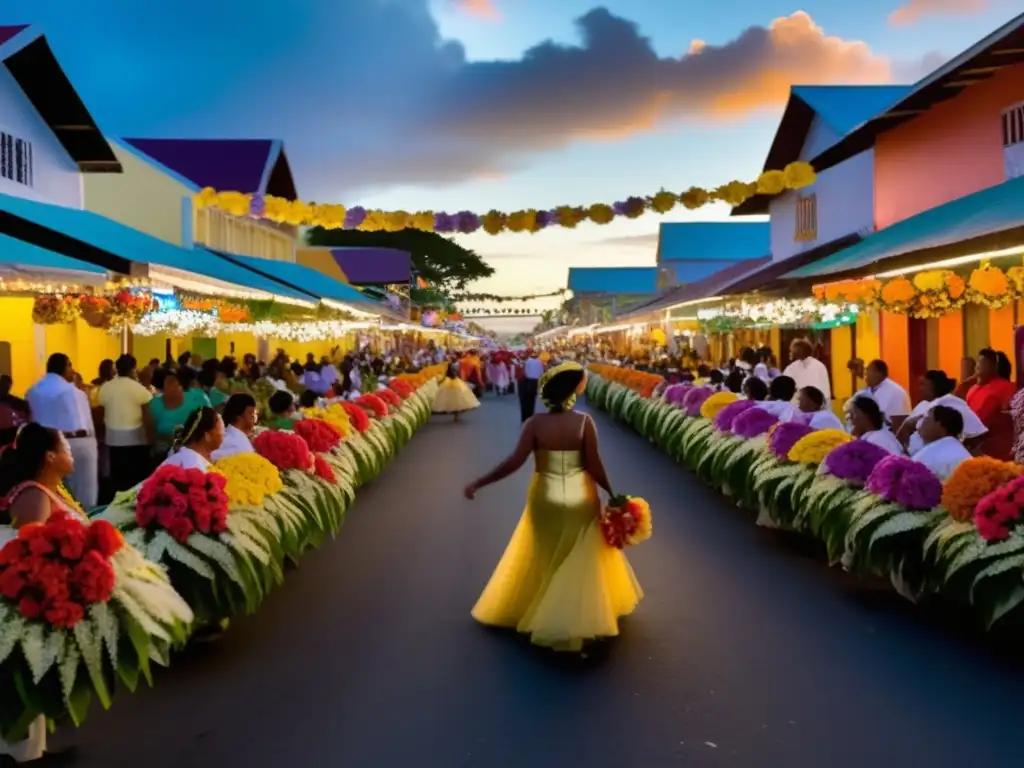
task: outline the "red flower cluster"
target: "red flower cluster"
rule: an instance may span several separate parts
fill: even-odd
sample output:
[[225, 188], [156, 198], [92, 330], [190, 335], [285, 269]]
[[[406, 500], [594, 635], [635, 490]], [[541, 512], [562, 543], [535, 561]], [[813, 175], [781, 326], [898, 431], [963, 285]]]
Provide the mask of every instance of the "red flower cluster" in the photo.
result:
[[333, 469], [329, 463], [320, 455], [314, 455], [314, 472], [317, 477], [331, 483], [336, 482], [336, 477]]
[[388, 384], [389, 389], [397, 394], [401, 399], [408, 399], [413, 393], [413, 388], [408, 382], [402, 379], [396, 378], [391, 380]]
[[195, 531], [205, 534], [220, 533], [227, 531], [228, 497], [225, 491], [226, 478], [216, 473], [207, 473], [197, 469], [183, 469], [178, 467], [163, 465], [143, 483], [136, 500], [136, 523], [143, 528], [159, 527], [164, 529], [178, 542], [184, 544]]
[[[254, 447], [257, 453], [272, 463], [281, 471], [296, 469], [307, 472], [313, 469], [314, 461], [310, 448], [305, 439], [295, 433], [272, 431], [264, 431], [257, 436], [253, 442]], [[306, 420], [301, 420], [295, 424], [301, 423]]]
[[397, 408], [401, 406], [401, 397], [393, 391], [389, 389], [381, 389], [377, 391], [376, 396], [390, 406]]
[[115, 573], [110, 559], [123, 545], [121, 534], [106, 521], [98, 521], [88, 524], [63, 513], [56, 513], [43, 523], [25, 525], [18, 531], [18, 538], [10, 541], [0, 551], [0, 597], [17, 604], [19, 612], [25, 619], [46, 621], [55, 628], [70, 628], [82, 620], [89, 605], [110, 600], [115, 584]]
[[345, 401], [341, 403], [356, 430], [361, 433], [368, 431], [370, 427], [370, 418], [364, 409], [353, 402]]
[[974, 518], [980, 536], [990, 542], [1002, 541], [1009, 537], [1012, 527], [1020, 521], [1024, 507], [1024, 477], [1019, 477], [985, 496], [979, 500], [975, 508]]
[[309, 449], [316, 453], [325, 453], [337, 446], [341, 441], [343, 436], [339, 430], [331, 424], [321, 419], [303, 419], [295, 422], [293, 429], [295, 433], [307, 443]]
[[632, 515], [626, 513], [623, 508], [616, 510], [609, 510], [610, 514], [601, 519], [601, 528], [605, 539], [609, 546], [621, 549], [625, 546], [627, 539], [636, 532], [638, 525], [637, 519]]
[[363, 408], [373, 412], [375, 418], [382, 419], [388, 415], [388, 408], [386, 403], [379, 397], [373, 394], [366, 394], [356, 399], [355, 403]]

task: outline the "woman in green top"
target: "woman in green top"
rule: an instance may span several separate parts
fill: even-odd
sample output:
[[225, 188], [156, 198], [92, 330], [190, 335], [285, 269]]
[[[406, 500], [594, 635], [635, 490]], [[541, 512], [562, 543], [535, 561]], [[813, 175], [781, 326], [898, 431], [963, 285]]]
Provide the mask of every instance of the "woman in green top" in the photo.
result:
[[285, 390], [277, 390], [269, 399], [268, 404], [272, 417], [270, 426], [275, 429], [284, 430], [292, 430], [298, 418], [294, 395]]
[[156, 452], [161, 455], [167, 453], [173, 441], [175, 431], [184, 424], [190, 413], [202, 407], [212, 407], [209, 399], [202, 389], [191, 388], [191, 384], [195, 381], [195, 373], [191, 369], [183, 368], [176, 372], [165, 369], [158, 369], [153, 375], [152, 384], [160, 393], [150, 403], [150, 410], [153, 416], [156, 439]]
[[215, 367], [213, 369], [205, 367], [204, 362], [204, 369], [199, 372], [198, 379], [201, 390], [206, 394], [211, 406], [219, 412], [223, 412], [223, 407], [228, 399], [229, 395], [218, 387], [219, 379], [224, 374], [219, 374]]

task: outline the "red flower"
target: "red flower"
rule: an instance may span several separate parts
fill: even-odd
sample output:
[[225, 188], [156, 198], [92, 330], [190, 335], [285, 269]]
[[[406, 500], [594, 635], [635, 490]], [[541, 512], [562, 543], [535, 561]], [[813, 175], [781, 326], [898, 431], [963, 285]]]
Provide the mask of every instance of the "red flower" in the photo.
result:
[[115, 586], [115, 573], [110, 561], [97, 550], [92, 550], [84, 557], [74, 569], [73, 580], [79, 592], [84, 600], [89, 603], [102, 602], [109, 600]]
[[73, 627], [84, 618], [84, 609], [81, 605], [68, 601], [64, 602], [54, 603], [44, 611], [44, 618], [56, 628], [69, 628]]
[[330, 465], [322, 456], [316, 455], [314, 458], [314, 469], [316, 476], [330, 483], [334, 483], [336, 479], [334, 471]]
[[194, 524], [186, 517], [179, 517], [170, 524], [167, 529], [169, 534], [179, 543], [184, 544], [195, 530]]
[[18, 609], [21, 616], [30, 620], [37, 620], [43, 615], [43, 606], [34, 598], [30, 596], [25, 596], [18, 602]]
[[409, 383], [402, 379], [397, 378], [388, 383], [388, 387], [403, 399], [409, 398], [413, 393], [413, 388]]
[[294, 426], [294, 432], [305, 440], [310, 450], [316, 453], [325, 453], [331, 450], [341, 442], [343, 436], [339, 430], [329, 423], [320, 419], [304, 419], [296, 422]]
[[1012, 528], [1022, 519], [1022, 507], [1017, 501], [1017, 497], [1024, 493], [1024, 477], [1019, 477], [985, 496], [978, 501], [975, 508], [975, 521], [979, 534], [988, 542], [1002, 541], [1009, 537]]
[[122, 548], [124, 542], [121, 533], [109, 523], [103, 520], [98, 520], [91, 523], [88, 527], [88, 547], [97, 550], [102, 554], [109, 558]]
[[386, 403], [379, 397], [373, 394], [366, 394], [356, 399], [354, 403], [374, 413], [375, 418], [382, 419], [388, 415], [388, 408]]
[[397, 408], [401, 406], [401, 397], [393, 391], [389, 389], [380, 389], [374, 395], [390, 406]]
[[364, 433], [370, 429], [370, 418], [364, 409], [352, 402], [346, 401], [341, 404], [349, 416], [353, 425], [358, 432]]
[[304, 439], [295, 433], [272, 431], [265, 431], [258, 435], [253, 442], [254, 447], [259, 454], [271, 462], [281, 471], [296, 469], [309, 472], [313, 467], [313, 458], [308, 445]]
[[185, 543], [191, 535], [197, 531], [206, 534], [227, 531], [228, 498], [224, 490], [226, 478], [216, 473], [206, 473], [200, 470], [182, 470], [176, 467], [163, 466], [143, 484], [136, 501], [136, 522], [140, 527], [149, 528], [154, 526], [165, 529], [178, 543]]

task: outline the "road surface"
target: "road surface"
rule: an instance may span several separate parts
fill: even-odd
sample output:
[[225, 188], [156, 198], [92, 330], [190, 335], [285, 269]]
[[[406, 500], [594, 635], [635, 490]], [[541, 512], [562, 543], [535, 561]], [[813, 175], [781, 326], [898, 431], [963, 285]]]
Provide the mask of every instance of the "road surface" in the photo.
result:
[[471, 621], [469, 610], [496, 564], [521, 512], [528, 471], [480, 493], [473, 504], [461, 500], [462, 485], [503, 458], [519, 430], [515, 398], [490, 398], [459, 425], [440, 419], [425, 427], [380, 478], [362, 490], [338, 539], [309, 555], [253, 617], [237, 621], [221, 642], [193, 649], [159, 675], [155, 689], [119, 696], [110, 712], [94, 711], [83, 730], [59, 734], [79, 746], [78, 766], [301, 768], [435, 768], [668, 768], [672, 766], [751, 768], [902, 768], [1024, 766], [1024, 755], [1017, 735], [1024, 706], [1024, 670], [945, 629], [887, 592], [868, 589], [761, 528], [633, 433], [596, 414], [604, 452], [616, 488], [647, 497], [655, 514], [655, 537], [629, 554], [648, 597], [623, 625], [623, 636], [587, 659], [554, 657], [507, 633], [484, 629]]

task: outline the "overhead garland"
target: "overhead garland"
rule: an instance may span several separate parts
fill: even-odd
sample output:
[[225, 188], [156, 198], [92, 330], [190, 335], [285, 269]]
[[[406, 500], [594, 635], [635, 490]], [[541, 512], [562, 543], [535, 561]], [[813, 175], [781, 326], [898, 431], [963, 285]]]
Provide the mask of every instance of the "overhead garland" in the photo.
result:
[[587, 220], [603, 225], [622, 217], [636, 219], [648, 211], [666, 214], [679, 204], [692, 211], [715, 201], [735, 207], [757, 194], [772, 195], [809, 186], [817, 179], [814, 169], [807, 162], [793, 162], [784, 169], [764, 172], [755, 182], [731, 181], [712, 190], [693, 187], [679, 194], [664, 190], [647, 197], [630, 197], [612, 204], [598, 203], [587, 206], [560, 206], [551, 210], [530, 209], [511, 212], [492, 210], [482, 215], [467, 211], [453, 213], [368, 210], [359, 206], [348, 208], [339, 204], [324, 204], [290, 201], [280, 197], [247, 194], [235, 191], [219, 191], [208, 187], [195, 194], [193, 199], [197, 208], [216, 208], [234, 216], [259, 218], [295, 226], [316, 226], [328, 229], [355, 229], [363, 231], [399, 231], [410, 228], [441, 233], [472, 233], [482, 229], [493, 236], [505, 231], [535, 233], [549, 226], [572, 228]]
[[475, 301], [485, 301], [497, 303], [514, 302], [522, 302], [531, 301], [537, 299], [559, 297], [564, 295], [569, 292], [567, 288], [563, 288], [545, 293], [528, 294], [515, 296], [505, 295], [499, 295], [487, 293], [462, 293], [451, 296], [452, 301], [460, 302]]
[[838, 303], [822, 303], [821, 299], [783, 299], [773, 301], [754, 303], [744, 302], [715, 309], [699, 310], [697, 315], [702, 331], [706, 333], [721, 333], [743, 328], [764, 327], [809, 327], [854, 321], [858, 308], [856, 302]]

